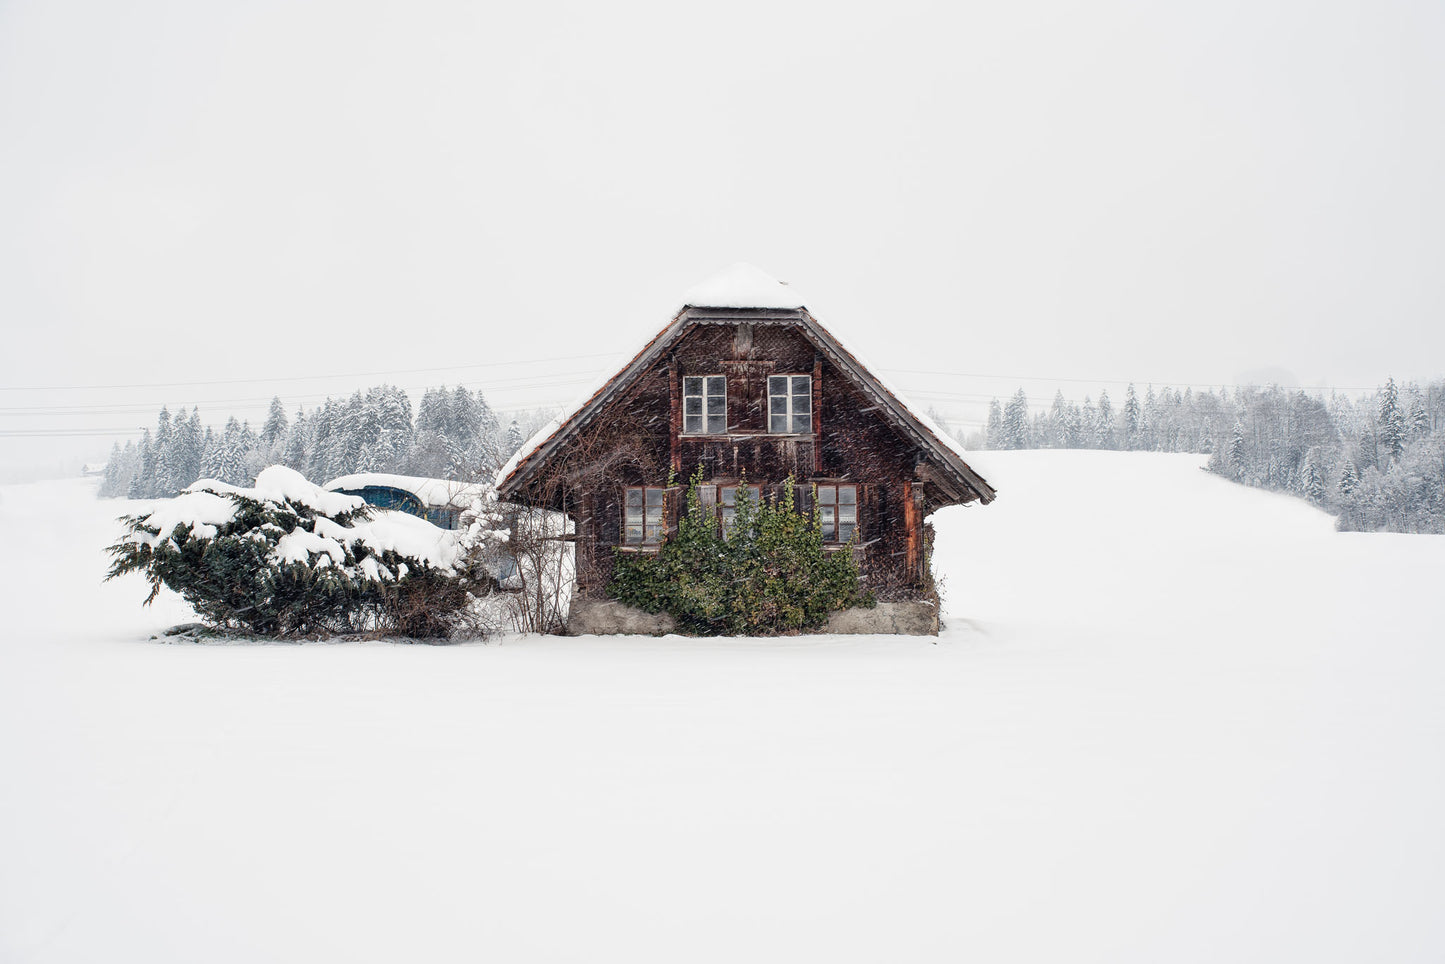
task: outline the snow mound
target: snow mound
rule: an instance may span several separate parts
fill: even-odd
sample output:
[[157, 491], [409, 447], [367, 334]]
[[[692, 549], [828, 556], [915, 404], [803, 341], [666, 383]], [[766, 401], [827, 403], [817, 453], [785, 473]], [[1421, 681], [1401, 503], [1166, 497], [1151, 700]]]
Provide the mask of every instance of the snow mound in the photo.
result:
[[751, 264], [739, 262], [728, 267], [689, 289], [683, 295], [682, 306], [736, 308], [766, 308], [795, 309], [804, 307], [802, 299], [791, 288]]
[[[473, 507], [472, 523], [464, 533], [445, 530], [406, 512], [375, 509], [346, 525], [332, 518], [367, 506], [363, 499], [316, 486], [299, 473], [282, 465], [265, 468], [250, 489], [204, 478], [142, 517], [142, 522], [154, 535], [133, 534], [153, 547], [170, 538], [178, 525], [189, 525], [192, 539], [214, 539], [222, 527], [235, 520], [239, 500], [245, 499], [281, 510], [288, 506], [310, 508], [317, 516], [311, 520], [298, 520], [295, 528], [286, 533], [273, 523], [262, 527], [260, 538], [275, 539], [270, 555], [275, 562], [343, 568], [350, 574], [370, 578], [392, 578], [385, 568], [364, 558], [357, 566], [347, 567], [348, 552], [360, 544], [377, 556], [390, 550], [440, 570], [451, 571], [472, 539], [493, 538], [492, 528], [499, 519]], [[469, 493], [486, 487], [456, 484]]]

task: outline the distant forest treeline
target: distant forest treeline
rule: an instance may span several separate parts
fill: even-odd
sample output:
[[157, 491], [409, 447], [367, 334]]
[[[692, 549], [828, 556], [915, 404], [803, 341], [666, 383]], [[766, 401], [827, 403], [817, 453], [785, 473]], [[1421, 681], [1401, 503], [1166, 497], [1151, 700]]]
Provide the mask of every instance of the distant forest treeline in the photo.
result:
[[353, 472], [372, 471], [455, 479], [487, 478], [520, 446], [527, 435], [549, 417], [547, 412], [525, 413], [504, 427], [479, 390], [474, 393], [464, 387], [427, 389], [414, 416], [411, 401], [402, 389], [382, 384], [342, 399], [328, 398], [322, 406], [289, 417], [279, 397], [272, 400], [268, 416], [259, 430], [232, 416], [220, 432], [202, 425], [198, 410], [173, 414], [162, 407], [154, 432], [147, 428], [140, 441], [113, 447], [99, 491], [100, 497], [160, 498], [173, 496], [202, 477], [242, 486], [250, 485], [261, 468], [273, 464], [287, 465], [319, 484]]
[[1209, 453], [1208, 470], [1248, 485], [1300, 495], [1335, 515], [1343, 531], [1445, 532], [1445, 380], [1399, 388], [1391, 378], [1378, 392], [1353, 399], [1337, 393], [1325, 398], [1279, 387], [1239, 389], [1226, 393], [1147, 389], [1142, 399], [1131, 384], [1117, 410], [1106, 393], [1074, 405], [1057, 392], [1048, 413], [1032, 414], [1022, 388], [1006, 403], [992, 401], [985, 431], [963, 440], [971, 447], [993, 449], [1080, 448]]

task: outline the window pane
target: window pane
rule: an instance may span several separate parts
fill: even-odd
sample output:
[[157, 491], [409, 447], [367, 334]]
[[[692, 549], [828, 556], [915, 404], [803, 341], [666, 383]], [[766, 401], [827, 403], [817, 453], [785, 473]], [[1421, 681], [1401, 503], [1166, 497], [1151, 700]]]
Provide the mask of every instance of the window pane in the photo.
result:
[[791, 383], [792, 381], [791, 390], [793, 395], [806, 395], [811, 394], [811, 376], [805, 375], [799, 376], [792, 376]]
[[707, 413], [710, 415], [724, 415], [726, 411], [726, 401], [725, 396], [719, 395], [709, 395], [707, 398]]
[[856, 486], [852, 485], [838, 486], [838, 502], [841, 504], [852, 504], [856, 503]]
[[643, 488], [633, 487], [626, 488], [626, 503], [629, 507], [642, 505], [643, 501]]
[[782, 434], [787, 432], [789, 423], [788, 416], [781, 414], [775, 414], [771, 416], [770, 425], [770, 432]]
[[856, 521], [856, 505], [840, 505], [838, 508], [838, 518], [841, 523], [852, 523]]
[[838, 542], [847, 542], [852, 539], [856, 528], [854, 524], [844, 522], [839, 525]]
[[808, 434], [811, 430], [811, 416], [807, 414], [793, 416], [792, 425], [792, 432], [795, 434]]
[[721, 488], [722, 504], [725, 506], [733, 506], [736, 502], [736, 487], [729, 486]]
[[768, 383], [769, 395], [787, 395], [789, 380], [787, 376], [769, 376]]
[[707, 379], [707, 390], [709, 395], [725, 395], [726, 391], [726, 376], [709, 376]]
[[684, 391], [685, 395], [702, 395], [703, 377], [684, 377]]
[[786, 415], [788, 410], [787, 404], [788, 400], [786, 396], [772, 396], [770, 399], [770, 415]]
[[709, 415], [707, 419], [707, 434], [725, 434], [727, 430], [725, 415]]
[[698, 487], [698, 491], [699, 503], [705, 507], [716, 504], [717, 498], [717, 487], [713, 485], [703, 485]]
[[702, 414], [703, 408], [703, 399], [699, 396], [686, 396], [684, 402], [684, 413], [690, 415], [698, 415]]
[[836, 495], [837, 491], [836, 486], [827, 485], [823, 485], [818, 487], [819, 504], [831, 504], [837, 501]]
[[646, 488], [646, 503], [649, 508], [656, 506], [661, 506], [663, 502], [664, 490], [660, 488]]
[[626, 526], [625, 535], [625, 539], [626, 543], [633, 544], [641, 542], [643, 535], [643, 527], [639, 524], [630, 524]]
[[754, 503], [758, 503], [760, 500], [760, 486], [756, 485], [752, 485], [747, 487], [751, 499]]
[[684, 432], [688, 434], [701, 434], [703, 430], [703, 416], [699, 415], [688, 415], [685, 417]]

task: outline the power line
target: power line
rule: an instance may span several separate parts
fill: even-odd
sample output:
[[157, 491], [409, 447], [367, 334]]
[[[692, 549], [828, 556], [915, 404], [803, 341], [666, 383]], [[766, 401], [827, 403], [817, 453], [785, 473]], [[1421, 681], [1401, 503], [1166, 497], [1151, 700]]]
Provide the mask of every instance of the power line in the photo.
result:
[[[877, 370], [889, 374], [928, 375], [967, 378], [1025, 381], [1036, 381], [1112, 385], [1137, 385], [1186, 388], [1253, 388], [1268, 387], [1259, 383], [1245, 384], [1221, 382], [1191, 383], [1157, 379], [1115, 379], [991, 374], [927, 370], [883, 369]], [[1373, 392], [1378, 390], [1380, 386], [1350, 386], [1306, 385], [1297, 388], [1308, 391], [1348, 391]]]
[[[142, 403], [138, 402], [116, 402], [112, 403], [81, 403], [47, 406], [20, 406], [0, 407], [0, 416], [36, 415], [107, 414], [143, 414], [157, 411], [164, 406], [169, 407], [169, 402]], [[477, 386], [490, 389], [503, 388], [512, 391], [522, 391], [532, 388], [558, 386], [589, 381], [595, 378], [595, 371], [589, 370], [585, 372], [563, 373], [557, 376], [544, 376], [530, 375], [509, 379], [457, 382], [457, 386]], [[268, 405], [272, 397], [244, 397], [199, 400], [192, 403], [195, 407], [220, 405], [261, 406]], [[296, 402], [349, 397], [335, 393], [308, 393], [287, 396], [287, 401]], [[175, 409], [181, 411], [192, 406], [182, 404]], [[428, 386], [423, 392], [438, 386]]]
[[67, 391], [186, 387], [228, 384], [261, 384], [343, 378], [388, 376], [445, 371], [453, 371], [609, 357], [617, 357], [617, 352], [592, 354], [451, 366], [444, 366], [399, 370], [392, 370], [235, 379], [213, 379], [193, 381], [87, 385], [0, 386], [0, 391]]

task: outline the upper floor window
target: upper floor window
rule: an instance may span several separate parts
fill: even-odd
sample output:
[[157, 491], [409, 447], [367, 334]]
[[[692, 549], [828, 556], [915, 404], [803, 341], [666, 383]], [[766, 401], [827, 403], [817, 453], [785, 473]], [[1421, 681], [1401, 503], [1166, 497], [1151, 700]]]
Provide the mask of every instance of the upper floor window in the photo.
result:
[[857, 527], [857, 485], [817, 485], [817, 510], [823, 541], [829, 543], [847, 543], [853, 536]]
[[773, 375], [768, 378], [769, 412], [769, 432], [779, 434], [806, 434], [812, 432], [812, 388], [810, 375]]
[[721, 375], [687, 376], [683, 378], [683, 434], [725, 434], [727, 430], [727, 378]]
[[664, 508], [665, 504], [665, 489], [658, 487], [628, 487], [625, 491], [624, 520], [624, 545], [657, 545], [663, 541], [666, 529]]

